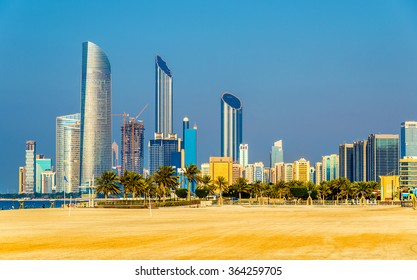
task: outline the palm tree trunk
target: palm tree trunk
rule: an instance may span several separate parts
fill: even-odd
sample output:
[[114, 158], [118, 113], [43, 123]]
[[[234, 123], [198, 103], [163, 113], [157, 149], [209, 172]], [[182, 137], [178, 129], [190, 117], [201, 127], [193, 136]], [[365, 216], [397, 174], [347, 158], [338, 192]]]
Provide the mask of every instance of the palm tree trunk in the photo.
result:
[[239, 192], [239, 204], [241, 204], [241, 192]]

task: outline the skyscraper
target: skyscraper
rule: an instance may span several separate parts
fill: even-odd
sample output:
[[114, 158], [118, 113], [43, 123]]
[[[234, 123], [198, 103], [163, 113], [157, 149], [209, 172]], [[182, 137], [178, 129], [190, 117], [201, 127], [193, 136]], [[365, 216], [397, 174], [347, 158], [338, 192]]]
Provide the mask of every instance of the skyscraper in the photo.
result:
[[353, 144], [342, 144], [340, 145], [339, 146], [339, 176], [342, 177], [346, 178], [350, 181], [352, 182], [353, 180]]
[[310, 162], [307, 160], [303, 158], [300, 159], [294, 162], [293, 168], [294, 177], [293, 179], [298, 181], [307, 182], [310, 180], [310, 176], [309, 178], [310, 172]]
[[231, 157], [233, 161], [237, 161], [238, 159], [239, 146], [242, 142], [242, 102], [235, 96], [228, 92], [224, 92], [221, 98], [221, 157]]
[[121, 172], [123, 175], [125, 170], [134, 171], [139, 174], [143, 174], [144, 162], [144, 132], [145, 130], [143, 121], [137, 121], [132, 118], [121, 127]]
[[88, 186], [93, 178], [101, 175], [101, 173], [107, 170], [111, 170], [112, 164], [112, 157], [111, 138], [112, 134], [111, 101], [111, 67], [107, 56], [98, 46], [90, 42], [83, 42], [82, 67], [81, 94], [81, 115], [80, 144], [81, 148], [80, 155], [81, 159], [80, 170], [80, 182], [82, 186]]
[[148, 144], [149, 170], [151, 175], [156, 171], [162, 166], [171, 166], [175, 169], [181, 167], [181, 140], [177, 138], [176, 134], [171, 134], [171, 138], [163, 138], [161, 134], [156, 134], [154, 139], [149, 141]]
[[112, 146], [112, 167], [114, 167], [118, 166], [119, 162], [119, 147], [117, 143], [115, 142], [117, 141], [113, 141]]
[[339, 155], [333, 154], [330, 155], [322, 157], [322, 176], [321, 180], [324, 181], [330, 181], [339, 178]]
[[[66, 115], [56, 117], [56, 162], [55, 160], [56, 168], [56, 182], [57, 192], [69, 191], [63, 187], [69, 187], [68, 183], [69, 183], [78, 189], [79, 181], [80, 157], [80, 120], [81, 116], [80, 113]], [[67, 181], [63, 180], [65, 175]]]
[[240, 144], [239, 147], [239, 163], [242, 167], [246, 167], [248, 164], [248, 144]]
[[44, 155], [36, 155], [36, 161], [35, 159], [36, 165], [36, 193], [44, 193], [42, 190], [42, 173], [46, 171], [52, 171], [52, 159], [48, 158], [45, 158]]
[[353, 144], [353, 181], [356, 182], [366, 182], [367, 180], [367, 146], [368, 140], [364, 140], [362, 141], [355, 141]]
[[26, 157], [25, 164], [26, 162], [25, 169], [25, 193], [30, 194], [34, 193], [36, 190], [36, 165], [35, 161], [36, 153], [36, 142], [32, 140], [28, 140], [27, 142], [26, 140]]
[[283, 155], [283, 151], [282, 140], [280, 140], [275, 142], [271, 149], [271, 156], [270, 161], [271, 167], [274, 167], [276, 163], [283, 162], [284, 162]]
[[417, 121], [406, 121], [402, 123], [401, 124], [401, 140], [400, 138], [401, 143], [400, 152], [401, 150], [400, 158], [408, 157], [410, 156], [417, 157]]
[[198, 125], [194, 124], [193, 128], [189, 128], [189, 122], [188, 118], [184, 118], [183, 123], [183, 136], [184, 158], [184, 162], [185, 166], [189, 166], [192, 164], [197, 165], [197, 126]]
[[368, 137], [367, 154], [367, 181], [373, 181], [380, 182], [380, 176], [391, 175], [391, 176], [399, 174], [399, 134], [372, 134]]
[[160, 56], [156, 56], [155, 70], [155, 133], [162, 133], [164, 138], [169, 136], [173, 130], [173, 79], [171, 71], [168, 67], [166, 63]]

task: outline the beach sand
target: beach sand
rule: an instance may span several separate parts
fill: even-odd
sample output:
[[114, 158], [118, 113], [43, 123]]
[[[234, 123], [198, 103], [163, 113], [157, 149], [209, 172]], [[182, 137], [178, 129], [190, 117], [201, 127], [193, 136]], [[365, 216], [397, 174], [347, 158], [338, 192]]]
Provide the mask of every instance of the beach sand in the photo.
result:
[[17, 259], [36, 260], [125, 260], [178, 259], [207, 260], [238, 259], [325, 260], [363, 260], [367, 259], [382, 260], [396, 260], [417, 259], [417, 212], [410, 208], [382, 206], [352, 208], [346, 207], [260, 207], [225, 206], [205, 208], [167, 208], [153, 209], [151, 218], [148, 209], [100, 209], [78, 208], [71, 210], [70, 217], [67, 209], [33, 209], [0, 211], [0, 259], [13, 260]]

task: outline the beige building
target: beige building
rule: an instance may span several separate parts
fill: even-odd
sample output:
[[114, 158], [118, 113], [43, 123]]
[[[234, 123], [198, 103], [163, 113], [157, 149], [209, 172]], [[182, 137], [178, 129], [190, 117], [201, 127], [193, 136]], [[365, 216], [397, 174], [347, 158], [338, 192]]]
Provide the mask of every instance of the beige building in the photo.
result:
[[234, 184], [240, 176], [241, 178], [242, 176], [242, 174], [243, 168], [241, 164], [235, 162], [232, 166], [232, 184]]
[[210, 173], [210, 164], [208, 163], [202, 163], [201, 166], [201, 176], [208, 175], [206, 176], [211, 176]]
[[216, 177], [222, 176], [227, 180], [228, 184], [228, 185], [232, 185], [233, 181], [233, 162], [231, 157], [210, 157], [210, 175], [213, 181], [214, 181], [218, 178]]
[[294, 180], [294, 164], [292, 163], [286, 163], [284, 164], [284, 168], [283, 177], [285, 182], [289, 182]]
[[406, 157], [402, 159], [400, 159], [399, 165], [399, 169], [400, 183], [399, 181], [400, 187], [402, 192], [408, 192], [413, 189], [417, 188], [417, 157]]
[[400, 176], [395, 175], [393, 176], [379, 176], [380, 180], [381, 188], [381, 200], [398, 200], [400, 195]]
[[309, 181], [310, 169], [310, 162], [303, 158], [300, 159], [294, 162], [293, 173], [294, 171], [293, 180], [295, 180], [304, 182], [308, 182]]

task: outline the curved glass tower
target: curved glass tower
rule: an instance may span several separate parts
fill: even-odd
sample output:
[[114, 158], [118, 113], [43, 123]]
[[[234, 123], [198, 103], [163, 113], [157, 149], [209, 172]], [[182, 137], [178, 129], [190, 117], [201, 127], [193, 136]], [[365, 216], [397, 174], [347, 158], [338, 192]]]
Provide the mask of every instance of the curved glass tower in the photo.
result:
[[164, 137], [168, 137], [168, 135], [172, 133], [173, 121], [173, 85], [172, 74], [166, 63], [160, 56], [156, 56], [155, 87], [155, 133], [162, 133]]
[[239, 145], [242, 144], [242, 103], [239, 98], [228, 92], [224, 92], [221, 98], [221, 157], [231, 157], [233, 161], [237, 161], [239, 156]]
[[80, 154], [80, 186], [87, 186], [94, 177], [100, 176], [103, 171], [111, 170], [112, 165], [112, 142], [111, 138], [112, 134], [111, 117], [111, 67], [108, 59], [105, 53], [96, 44], [89, 42], [84, 42], [82, 46], [82, 63], [81, 100]]

